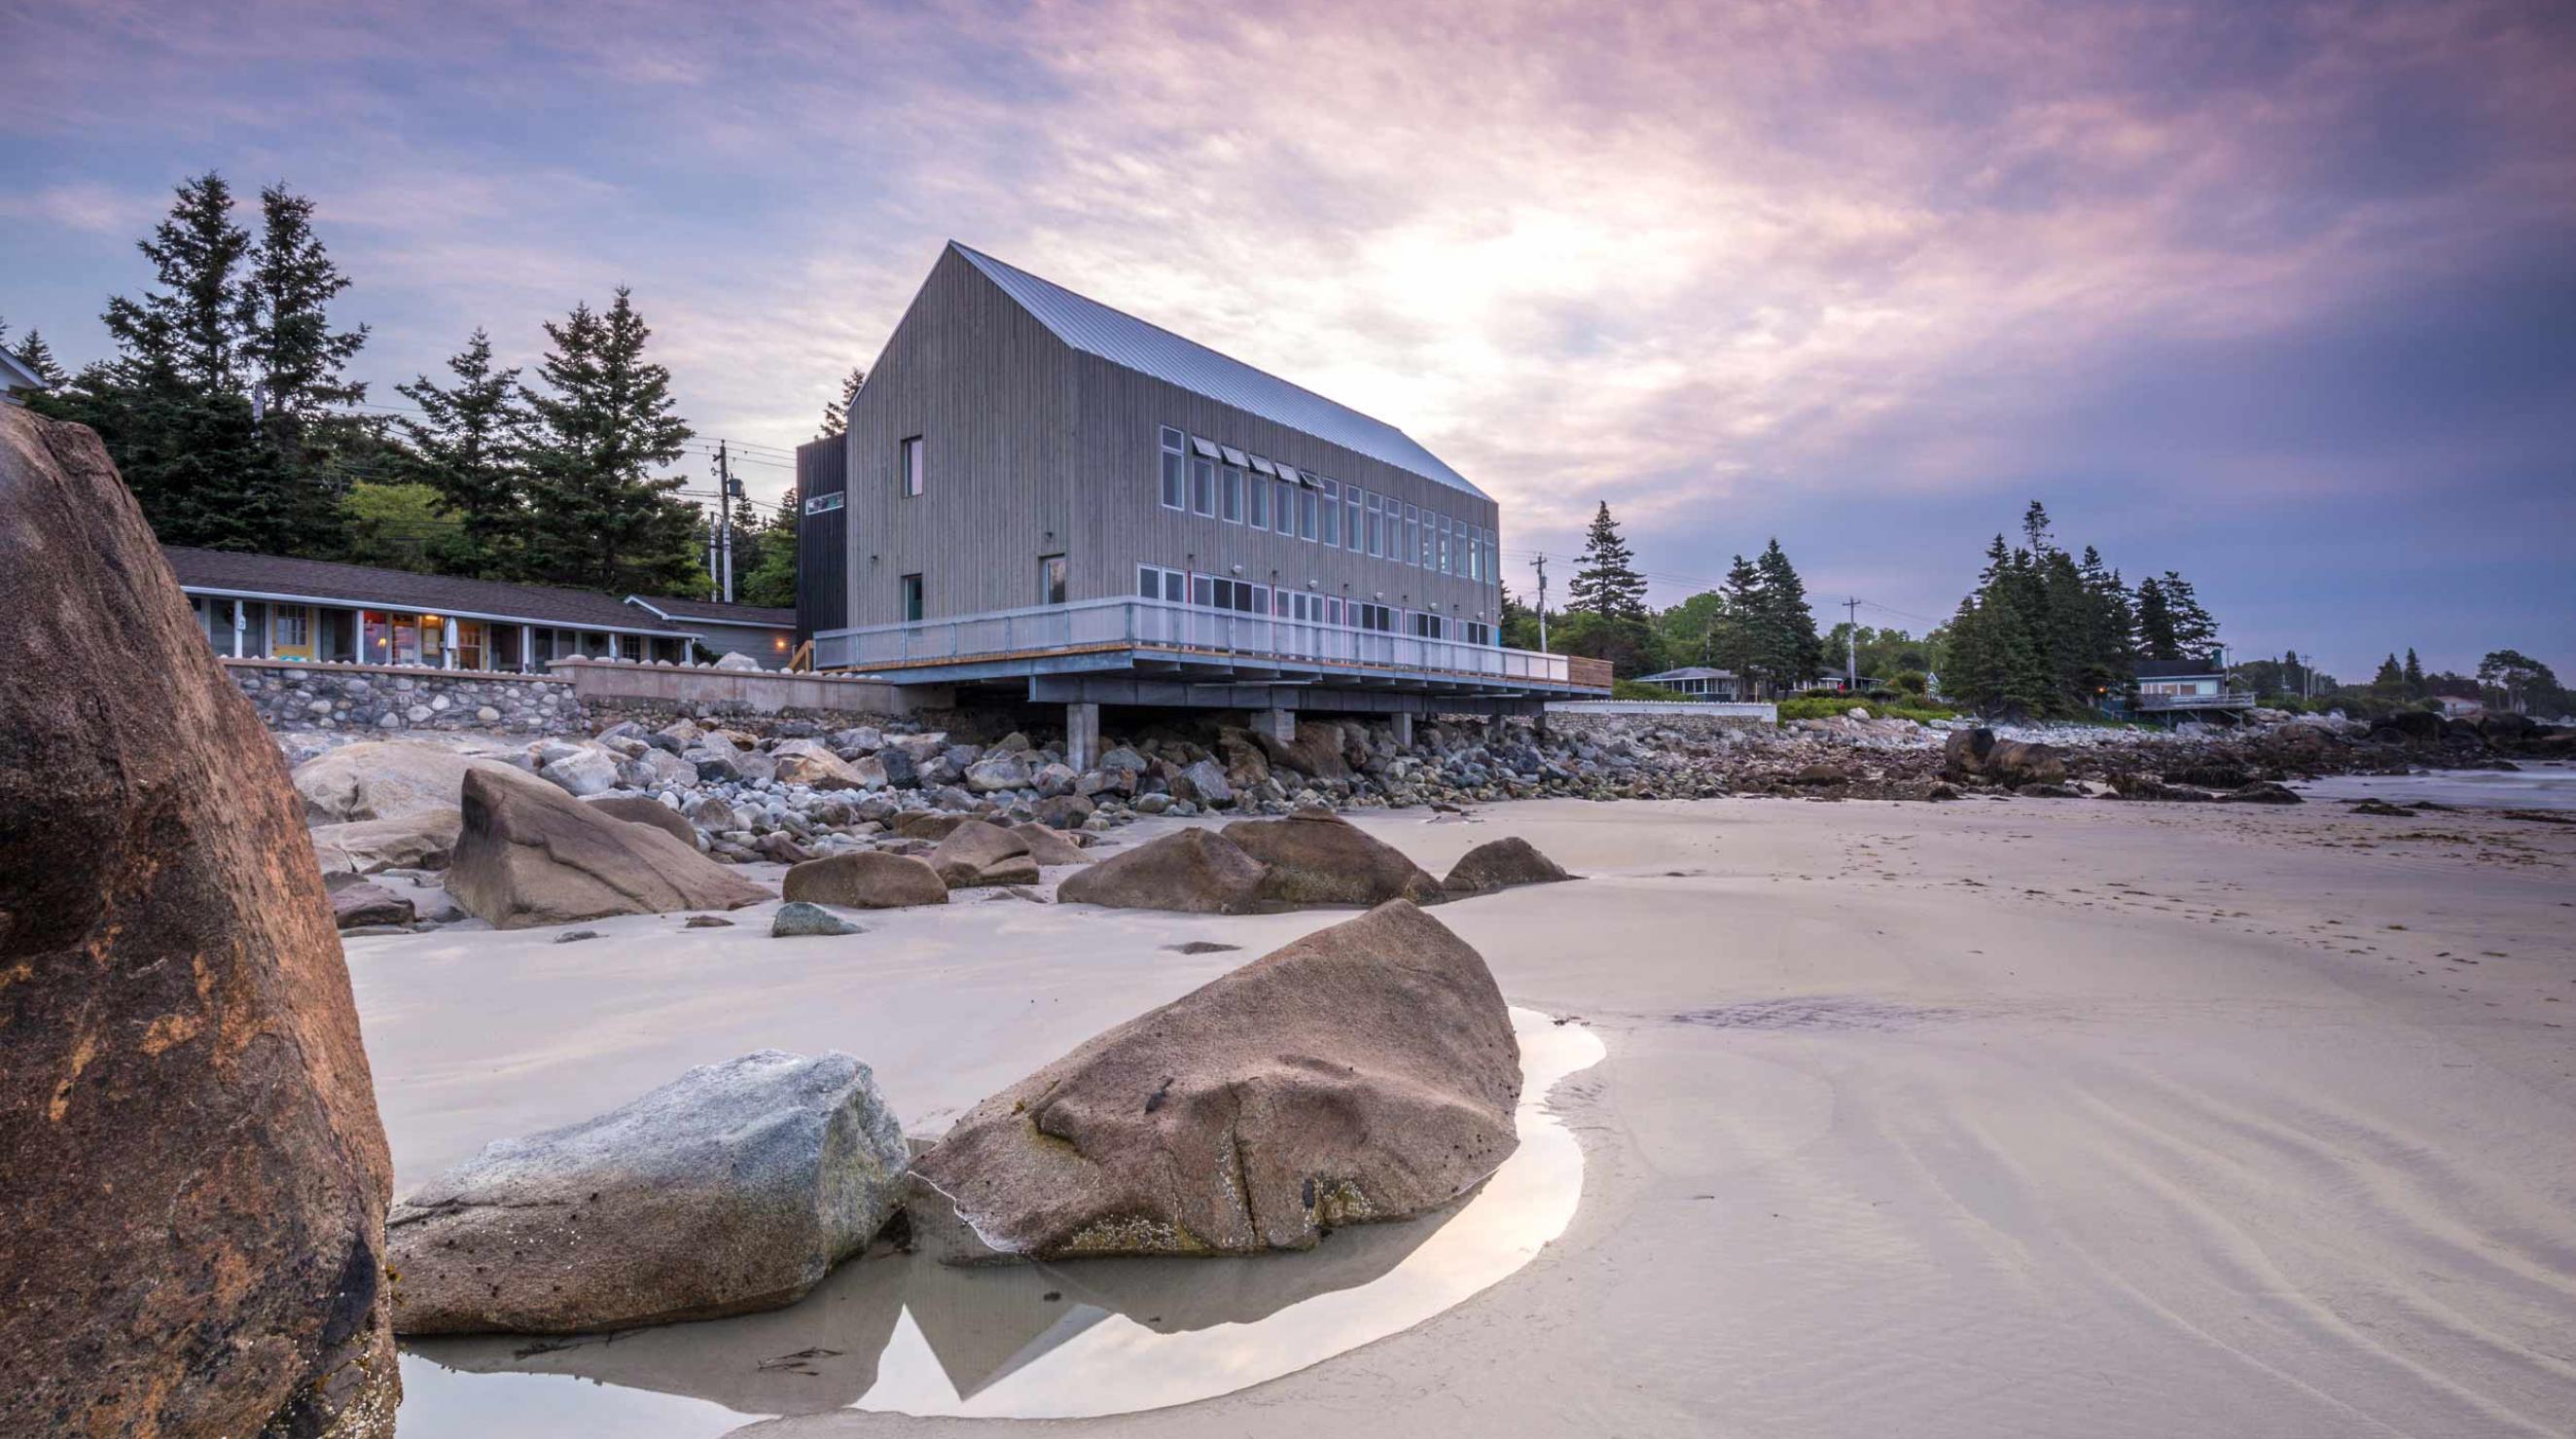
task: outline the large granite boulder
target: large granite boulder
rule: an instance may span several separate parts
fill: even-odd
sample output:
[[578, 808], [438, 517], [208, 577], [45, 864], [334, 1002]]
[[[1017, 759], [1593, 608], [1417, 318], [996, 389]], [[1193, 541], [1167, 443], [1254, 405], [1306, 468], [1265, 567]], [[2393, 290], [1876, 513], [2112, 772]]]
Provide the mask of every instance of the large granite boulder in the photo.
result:
[[765, 900], [767, 893], [653, 826], [620, 820], [549, 785], [514, 772], [476, 772], [467, 774], [462, 794], [463, 828], [445, 882], [463, 908], [502, 929], [562, 924], [626, 914], [735, 908]]
[[866, 1064], [837, 1051], [813, 1058], [765, 1050], [700, 1068], [606, 1114], [570, 1126], [495, 1143], [403, 1197], [389, 1218], [392, 1262], [401, 1275], [393, 1321], [402, 1334], [498, 1331], [565, 1333], [710, 1318], [791, 1304], [876, 1233], [900, 1202], [909, 1155], [905, 1141]]
[[326, 884], [337, 928], [343, 930], [364, 926], [409, 925], [419, 916], [410, 900], [383, 886], [350, 874], [326, 875]]
[[980, 820], [970, 820], [953, 828], [930, 853], [927, 860], [950, 889], [1036, 883], [1040, 877], [1037, 862], [1031, 857], [1030, 840], [1012, 830]]
[[398, 818], [420, 810], [458, 808], [464, 775], [475, 770], [515, 772], [510, 764], [430, 744], [395, 741], [367, 741], [332, 749], [294, 768], [293, 786], [304, 799], [309, 817], [317, 823]]
[[804, 739], [781, 742], [772, 753], [776, 766], [775, 778], [781, 783], [802, 784], [818, 790], [862, 790], [883, 788], [887, 782], [882, 764], [868, 760], [866, 773], [858, 765], [841, 758], [820, 742]]
[[1396, 902], [1302, 938], [1171, 1003], [1110, 1030], [971, 1109], [917, 1164], [924, 1181], [995, 1252], [1038, 1259], [1117, 1254], [1233, 1253], [1310, 1248], [1327, 1228], [1410, 1216], [1448, 1202], [1489, 1175], [1514, 1149], [1520, 1059], [1504, 1001], [1482, 959], [1462, 940], [1410, 903]]
[[2027, 784], [2063, 784], [2068, 774], [2062, 757], [2047, 744], [1999, 739], [1990, 728], [1979, 727], [1952, 733], [1944, 746], [1944, 773], [1954, 781], [1981, 779], [2015, 789]]
[[1031, 861], [1042, 867], [1088, 864], [1092, 859], [1082, 848], [1057, 830], [1043, 823], [1032, 821], [1013, 826], [1014, 832], [1027, 844]]
[[1267, 868], [1261, 885], [1264, 902], [1272, 908], [1293, 909], [1327, 906], [1371, 907], [1396, 899], [1433, 904], [1444, 896], [1439, 882], [1398, 851], [1327, 810], [1307, 808], [1281, 819], [1237, 821], [1224, 827], [1222, 834]]
[[[91, 431], [0, 406], [0, 773], [0, 1217], [0, 1435], [390, 1435], [399, 1385], [385, 1314], [384, 1213], [391, 1171], [333, 916], [282, 758], [248, 702], [217, 664], [150, 531]], [[102, 637], [111, 637], [116, 678], [101, 678]]]
[[605, 749], [593, 746], [578, 746], [568, 753], [543, 763], [539, 771], [540, 776], [576, 796], [589, 796], [601, 794], [617, 786], [619, 779], [618, 757]]
[[810, 860], [792, 867], [783, 879], [782, 895], [786, 900], [844, 907], [880, 909], [949, 903], [948, 887], [931, 865], [920, 858], [876, 851], [858, 851]]
[[978, 795], [1033, 787], [1036, 772], [1024, 752], [995, 750], [965, 767], [964, 781], [967, 788]]
[[601, 796], [588, 801], [592, 809], [622, 821], [649, 825], [686, 844], [694, 851], [700, 846], [697, 828], [681, 813], [651, 796]]
[[1263, 909], [1262, 888], [1265, 867], [1226, 837], [1206, 828], [1181, 829], [1100, 861], [1065, 879], [1057, 890], [1059, 901], [1112, 907], [1222, 914], [1250, 914]]
[[461, 811], [451, 805], [414, 809], [390, 819], [353, 821], [316, 827], [310, 834], [317, 860], [325, 873], [375, 874], [390, 869], [440, 870], [448, 865], [462, 825]]
[[1554, 883], [1570, 880], [1574, 877], [1519, 836], [1508, 836], [1479, 845], [1462, 857], [1443, 880], [1443, 889], [1451, 895], [1481, 895], [1523, 885]]
[[1351, 771], [1345, 754], [1343, 730], [1337, 722], [1300, 721], [1295, 724], [1293, 739], [1283, 742], [1264, 732], [1256, 732], [1256, 740], [1270, 762], [1318, 779], [1346, 778]]

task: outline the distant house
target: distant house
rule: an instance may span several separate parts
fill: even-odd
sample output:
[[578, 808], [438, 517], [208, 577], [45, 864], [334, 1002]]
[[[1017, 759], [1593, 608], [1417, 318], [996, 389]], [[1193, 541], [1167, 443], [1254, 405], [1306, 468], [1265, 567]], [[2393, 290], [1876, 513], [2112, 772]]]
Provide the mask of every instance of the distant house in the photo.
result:
[[642, 609], [676, 629], [691, 633], [712, 658], [736, 652], [758, 661], [764, 669], [786, 668], [796, 643], [797, 613], [793, 607], [765, 607], [717, 601], [629, 595], [624, 602]]
[[1731, 703], [1739, 698], [1742, 687], [1733, 671], [1699, 666], [1685, 666], [1639, 677], [1638, 683], [1658, 687], [1687, 698]]
[[2454, 696], [2436, 696], [2436, 701], [2442, 714], [2450, 718], [2469, 718], [2484, 713], [2485, 707], [2482, 701]]
[[2214, 653], [2201, 657], [2172, 660], [2141, 660], [2135, 665], [2136, 711], [2142, 715], [2179, 719], [2197, 713], [2241, 711], [2255, 706], [2256, 695], [2230, 689], [2222, 655]]
[[5, 347], [0, 347], [0, 403], [24, 404], [26, 394], [48, 388], [43, 378]]
[[575, 657], [687, 662], [697, 635], [648, 611], [593, 592], [438, 576], [299, 558], [165, 546], [164, 552], [208, 639], [219, 655], [310, 662], [363, 663], [490, 671], [542, 672], [551, 660]]

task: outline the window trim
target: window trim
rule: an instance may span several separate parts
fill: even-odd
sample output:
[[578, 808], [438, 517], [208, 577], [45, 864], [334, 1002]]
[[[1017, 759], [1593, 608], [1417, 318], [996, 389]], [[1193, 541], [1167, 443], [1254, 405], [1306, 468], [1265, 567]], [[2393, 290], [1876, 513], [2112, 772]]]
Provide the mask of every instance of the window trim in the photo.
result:
[[917, 623], [926, 619], [926, 585], [923, 572], [916, 572], [899, 576], [899, 614], [901, 623]]
[[1173, 427], [1160, 426], [1158, 441], [1158, 497], [1163, 508], [1186, 512], [1188, 485], [1188, 459], [1185, 434]]
[[898, 459], [898, 494], [904, 498], [919, 498], [926, 492], [926, 437], [920, 433], [899, 440]]
[[1067, 603], [1069, 594], [1069, 565], [1065, 553], [1059, 553], [1038, 555], [1039, 573], [1039, 604], [1043, 606], [1059, 606]]

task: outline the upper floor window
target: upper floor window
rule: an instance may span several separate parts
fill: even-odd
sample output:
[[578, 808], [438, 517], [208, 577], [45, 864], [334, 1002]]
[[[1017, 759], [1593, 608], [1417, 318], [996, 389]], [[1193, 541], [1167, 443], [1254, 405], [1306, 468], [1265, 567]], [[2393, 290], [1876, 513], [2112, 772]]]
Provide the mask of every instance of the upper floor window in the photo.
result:
[[916, 573], [901, 576], [899, 594], [901, 620], [908, 622], [920, 621], [924, 616], [924, 596], [923, 575]]
[[1427, 562], [1427, 553], [1423, 545], [1424, 534], [1421, 523], [1421, 513], [1415, 505], [1405, 505], [1404, 510], [1405, 542], [1405, 562], [1411, 567], [1424, 567]]
[[1061, 605], [1066, 603], [1068, 583], [1067, 557], [1061, 554], [1041, 556], [1038, 561], [1038, 602], [1042, 605]]
[[1244, 472], [1230, 464], [1221, 469], [1220, 500], [1220, 518], [1229, 523], [1241, 523], [1244, 518]]
[[1322, 480], [1320, 484], [1320, 498], [1321, 522], [1319, 542], [1330, 547], [1339, 547], [1342, 504], [1340, 488], [1334, 480]]
[[1184, 509], [1187, 474], [1186, 440], [1181, 431], [1168, 427], [1161, 427], [1160, 434], [1160, 502], [1165, 507], [1177, 510]]
[[1276, 519], [1274, 524], [1279, 533], [1293, 537], [1299, 532], [1297, 516], [1299, 487], [1292, 481], [1283, 478], [1276, 481], [1275, 488]]
[[[1382, 555], [1382, 497], [1374, 493], [1362, 492], [1361, 499], [1365, 514], [1365, 551], [1372, 556]], [[1355, 543], [1355, 548], [1363, 547]]]
[[1357, 485], [1344, 488], [1345, 547], [1355, 552], [1363, 551], [1365, 547], [1363, 516], [1363, 492]]
[[1244, 476], [1247, 489], [1247, 521], [1254, 529], [1268, 529], [1270, 525], [1270, 481], [1256, 473]]
[[916, 497], [924, 494], [926, 477], [925, 439], [921, 435], [902, 439], [899, 451], [899, 480], [901, 493], [907, 497]]
[[1191, 512], [1204, 517], [1213, 517], [1215, 513], [1216, 467], [1212, 459], [1193, 456], [1191, 460]]

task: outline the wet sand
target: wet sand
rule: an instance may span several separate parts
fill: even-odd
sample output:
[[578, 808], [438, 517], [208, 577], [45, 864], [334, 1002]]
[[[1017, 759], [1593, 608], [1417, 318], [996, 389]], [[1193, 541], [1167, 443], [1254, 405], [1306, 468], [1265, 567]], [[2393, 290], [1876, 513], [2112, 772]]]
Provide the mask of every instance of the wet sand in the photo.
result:
[[[1588, 879], [1449, 905], [1438, 912], [1487, 956], [1512, 1003], [1581, 1019], [1608, 1054], [1556, 1087], [1552, 1103], [1585, 1146], [1583, 1198], [1569, 1228], [1525, 1268], [1420, 1326], [1222, 1399], [1114, 1418], [1054, 1422], [1065, 1432], [1173, 1435], [1445, 1434], [2563, 1434], [2576, 1400], [2576, 827], [2464, 814], [2356, 818], [2334, 803], [2275, 809], [2017, 800], [1946, 805], [1733, 801], [1495, 806], [1463, 825], [1396, 813], [1362, 821], [1436, 871], [1477, 841], [1519, 833]], [[465, 929], [348, 944], [398, 1176], [408, 1184], [494, 1137], [591, 1115], [695, 1065], [761, 1046], [846, 1049], [870, 1061], [906, 1127], [920, 1134], [1084, 1037], [1336, 916], [1206, 919], [994, 901], [867, 916], [856, 939], [771, 941], [758, 908], [731, 930], [679, 931], [676, 916], [598, 922], [594, 941]], [[844, 1412], [745, 1423], [761, 1437], [967, 1432], [995, 1422]], [[582, 1385], [563, 1424], [613, 1429], [628, 1391]], [[1162, 947], [1199, 938], [1243, 949], [1189, 957]]]

